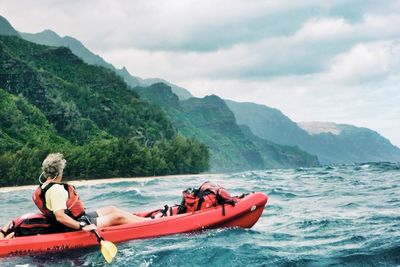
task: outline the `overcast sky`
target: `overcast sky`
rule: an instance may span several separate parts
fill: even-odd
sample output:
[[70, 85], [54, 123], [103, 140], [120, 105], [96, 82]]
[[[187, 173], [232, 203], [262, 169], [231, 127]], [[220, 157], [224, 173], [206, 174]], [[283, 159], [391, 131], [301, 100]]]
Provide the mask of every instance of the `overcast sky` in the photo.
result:
[[49, 28], [62, 36], [68, 35], [76, 38], [92, 51], [98, 54], [117, 67], [125, 66], [134, 75], [144, 78], [159, 77], [186, 88], [196, 96], [215, 94], [224, 98], [240, 101], [249, 101], [277, 108], [295, 121], [330, 121], [371, 128], [388, 138], [400, 147], [400, 1], [343, 0], [333, 1], [308, 0], [298, 1], [237, 1], [217, 0], [213, 1], [163, 0], [154, 1], [110, 0], [79, 1], [75, 0], [0, 0], [0, 14], [8, 19], [18, 31], [34, 33]]

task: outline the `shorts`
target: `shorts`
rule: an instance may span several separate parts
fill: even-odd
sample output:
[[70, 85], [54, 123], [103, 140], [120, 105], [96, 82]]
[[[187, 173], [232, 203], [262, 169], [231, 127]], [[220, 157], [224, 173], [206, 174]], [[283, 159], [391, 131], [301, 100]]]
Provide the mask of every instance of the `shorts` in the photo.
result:
[[[84, 213], [86, 214], [77, 219], [77, 221], [82, 221], [86, 223], [90, 223], [89, 222], [90, 221], [91, 224], [95, 224], [97, 227], [97, 219], [99, 216], [96, 211], [92, 211], [94, 212], [90, 212]], [[90, 220], [88, 222], [87, 218]]]

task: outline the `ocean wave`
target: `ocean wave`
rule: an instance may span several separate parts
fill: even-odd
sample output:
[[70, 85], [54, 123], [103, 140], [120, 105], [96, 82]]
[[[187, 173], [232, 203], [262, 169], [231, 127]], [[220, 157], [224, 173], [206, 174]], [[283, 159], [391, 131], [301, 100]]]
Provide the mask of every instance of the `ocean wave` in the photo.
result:
[[152, 197], [143, 194], [140, 189], [136, 188], [127, 188], [129, 189], [120, 190], [116, 190], [104, 192], [100, 194], [93, 195], [92, 197], [87, 198], [87, 200], [93, 202], [101, 200], [106, 200], [118, 198], [119, 199], [143, 201], [152, 199]]
[[270, 191], [269, 191], [268, 195], [271, 196], [279, 196], [283, 197], [287, 199], [292, 199], [297, 197], [297, 195], [293, 193], [289, 192], [286, 192], [279, 189], [274, 188]]
[[[216, 175], [212, 176], [213, 181], [223, 186], [233, 193], [259, 191], [266, 192], [269, 196], [269, 202], [257, 224], [251, 230], [237, 229], [217, 229], [144, 240], [138, 240], [117, 244], [119, 251], [113, 265], [125, 267], [132, 266], [238, 266], [246, 265], [257, 266], [400, 266], [400, 200], [398, 192], [400, 177], [399, 166], [393, 163], [363, 163], [352, 165], [340, 165], [282, 170], [264, 170]], [[149, 181], [125, 181], [116, 183], [78, 187], [78, 191], [88, 207], [97, 207], [107, 205], [115, 205], [124, 209], [143, 210], [159, 208], [166, 204], [173, 204], [181, 200], [183, 189], [192, 186], [197, 187], [206, 180], [203, 176], [192, 176], [176, 179], [153, 179]], [[14, 257], [6, 260], [13, 266], [27, 264], [31, 266], [104, 266], [104, 261], [98, 248], [71, 251], [60, 254], [29, 257]], [[18, 192], [7, 192], [0, 194], [0, 224], [3, 224], [14, 216], [28, 212], [35, 208], [31, 202], [31, 192], [27, 190]], [[1, 261], [2, 267], [5, 261]]]
[[363, 168], [367, 168], [374, 171], [383, 171], [400, 170], [400, 162], [395, 162], [397, 163], [391, 162], [367, 162], [365, 163], [360, 163], [355, 165], [358, 167]]
[[396, 245], [394, 246], [390, 246], [382, 249], [370, 250], [361, 249], [349, 250], [345, 250], [337, 254], [340, 255], [330, 258], [329, 262], [333, 263], [337, 263], [337, 266], [398, 266], [400, 263], [400, 245]]

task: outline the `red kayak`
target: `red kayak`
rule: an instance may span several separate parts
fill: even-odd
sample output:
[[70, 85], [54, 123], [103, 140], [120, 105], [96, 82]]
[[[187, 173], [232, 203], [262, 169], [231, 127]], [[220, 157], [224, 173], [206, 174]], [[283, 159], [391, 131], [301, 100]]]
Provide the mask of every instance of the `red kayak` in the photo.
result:
[[[122, 242], [135, 239], [152, 238], [167, 235], [192, 232], [207, 229], [211, 229], [227, 227], [251, 228], [257, 222], [261, 215], [267, 202], [268, 197], [262, 193], [256, 192], [248, 195], [238, 200], [234, 206], [228, 205], [213, 207], [198, 211], [154, 219], [139, 223], [99, 228], [98, 231], [105, 240], [113, 242]], [[0, 256], [6, 256], [45, 252], [58, 251], [83, 247], [98, 246], [98, 242], [96, 237], [93, 233], [81, 231], [18, 237], [7, 240], [0, 240]], [[148, 216], [151, 212], [134, 213], [143, 217]]]

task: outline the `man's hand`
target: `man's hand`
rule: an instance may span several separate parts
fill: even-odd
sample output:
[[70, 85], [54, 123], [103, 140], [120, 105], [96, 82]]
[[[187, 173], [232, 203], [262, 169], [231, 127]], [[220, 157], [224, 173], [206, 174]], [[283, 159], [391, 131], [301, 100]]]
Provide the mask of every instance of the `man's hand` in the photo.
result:
[[4, 239], [12, 239], [14, 237], [15, 233], [16, 232], [13, 232], [9, 233], [7, 236], [6, 235]]
[[82, 228], [83, 231], [87, 231], [88, 232], [94, 230], [98, 229], [96, 228], [98, 227], [94, 224], [89, 224], [91, 225], [87, 225]]
[[[1, 231], [0, 235], [0, 239], [9, 239], [13, 238], [15, 233], [13, 232], [11, 232], [6, 235], [4, 235]], [[6, 232], [8, 232], [11, 226], [12, 222], [11, 221], [7, 223], [2, 229]]]

